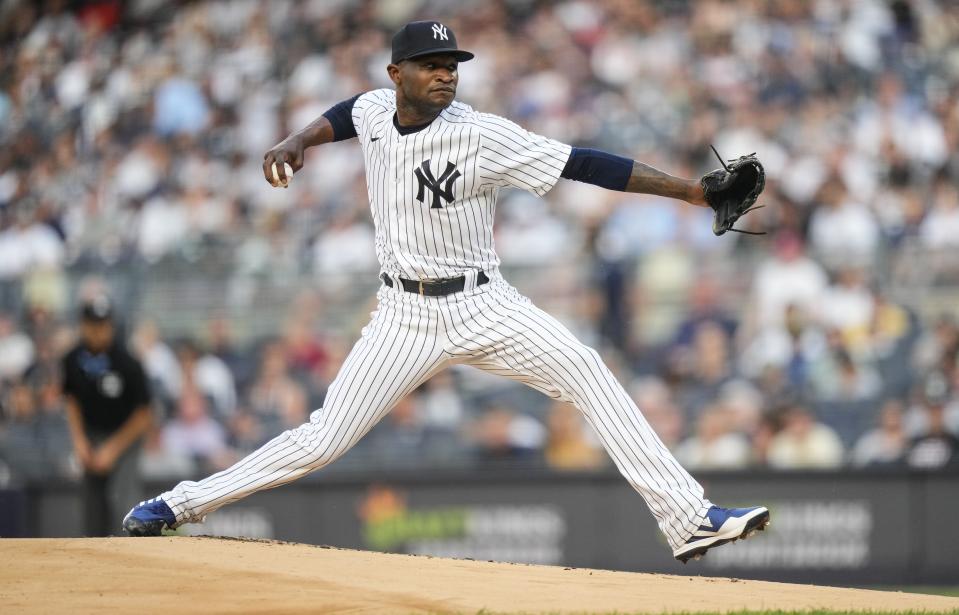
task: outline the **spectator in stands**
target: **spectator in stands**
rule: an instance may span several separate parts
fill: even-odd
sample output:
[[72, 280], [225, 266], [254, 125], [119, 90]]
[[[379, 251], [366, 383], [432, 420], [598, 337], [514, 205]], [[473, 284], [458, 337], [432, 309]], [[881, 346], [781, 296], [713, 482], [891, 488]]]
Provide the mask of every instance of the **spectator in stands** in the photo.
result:
[[770, 412], [762, 416], [762, 417], [756, 429], [752, 435], [752, 461], [754, 465], [761, 466], [770, 466], [769, 457], [771, 446], [782, 425], [782, 416], [778, 413], [774, 412]]
[[248, 454], [258, 448], [276, 434], [267, 433], [260, 418], [248, 409], [244, 407], [240, 407], [234, 416], [230, 419], [229, 428], [229, 445], [241, 456]]
[[876, 358], [876, 365], [885, 395], [904, 396], [908, 393], [913, 377], [910, 360], [919, 333], [918, 318], [901, 303], [894, 302], [881, 294], [876, 294], [873, 320], [870, 326], [868, 345], [861, 351]]
[[832, 331], [829, 336], [832, 341], [830, 352], [823, 354], [821, 360], [817, 362], [810, 384], [818, 399], [826, 401], [861, 401], [874, 399], [879, 395], [882, 383], [873, 367], [864, 360], [856, 361], [844, 344], [838, 331]]
[[253, 379], [256, 371], [256, 362], [252, 352], [239, 348], [236, 343], [233, 326], [230, 320], [222, 315], [218, 315], [207, 322], [205, 340], [205, 345], [209, 354], [223, 362], [233, 379], [237, 390], [245, 390]]
[[351, 274], [358, 272], [373, 272], [376, 268], [373, 231], [368, 222], [351, 211], [344, 211], [334, 218], [319, 237], [314, 246], [314, 272], [327, 282], [341, 288], [350, 283]]
[[866, 266], [873, 262], [879, 239], [879, 227], [868, 207], [850, 195], [838, 178], [825, 183], [820, 192], [819, 199], [822, 205], [814, 209], [811, 217], [809, 234], [811, 248], [827, 265], [836, 266], [843, 264]]
[[862, 344], [872, 320], [875, 307], [875, 299], [873, 291], [868, 287], [865, 269], [853, 266], [839, 266], [835, 283], [826, 289], [821, 299], [818, 312], [818, 320], [826, 329], [836, 329], [843, 333], [844, 337], [851, 342]]
[[467, 410], [462, 395], [458, 389], [453, 370], [446, 370], [432, 377], [418, 389], [422, 419], [430, 428], [441, 432], [454, 433], [458, 432], [466, 417]]
[[193, 362], [187, 355], [181, 353], [182, 383], [173, 418], [164, 426], [161, 435], [162, 446], [167, 454], [194, 461], [205, 467], [221, 468], [228, 466], [227, 433], [223, 426], [211, 416], [212, 402], [197, 383]]
[[714, 322], [703, 322], [698, 328], [695, 334], [692, 349], [692, 377], [690, 383], [683, 387], [683, 400], [687, 406], [700, 407], [716, 399], [722, 386], [734, 376], [732, 369], [734, 364], [731, 360], [729, 347], [730, 343], [727, 331]]
[[674, 346], [691, 346], [699, 329], [700, 325], [706, 322], [714, 324], [724, 331], [730, 339], [734, 335], [737, 323], [727, 312], [721, 302], [721, 295], [722, 289], [714, 278], [705, 275], [690, 286], [686, 303], [689, 309], [689, 313], [678, 326], [673, 342]]
[[75, 475], [72, 454], [72, 442], [66, 415], [59, 371], [34, 374], [27, 382], [32, 389], [36, 397], [39, 431], [43, 434], [44, 446], [59, 474]]
[[787, 308], [782, 326], [768, 326], [748, 344], [741, 355], [739, 364], [743, 374], [755, 378], [759, 377], [765, 369], [772, 368], [782, 373], [787, 387], [794, 390], [802, 390], [808, 385], [813, 368], [820, 360], [826, 349], [825, 335], [818, 323], [802, 308], [796, 304], [789, 304]]
[[59, 398], [58, 386], [54, 383], [43, 388], [47, 404], [40, 405], [31, 387], [25, 384], [17, 384], [9, 388], [0, 403], [6, 411], [8, 419], [0, 431], [0, 458], [12, 472], [14, 478], [26, 481], [42, 481], [69, 473], [70, 444], [66, 423], [59, 405], [49, 406], [49, 392], [52, 387], [55, 398]]
[[945, 412], [949, 397], [945, 388], [928, 386], [923, 403], [925, 414], [925, 426], [921, 433], [910, 442], [905, 458], [910, 467], [923, 470], [933, 470], [941, 468], [959, 466], [959, 437], [949, 431], [946, 425]]
[[209, 410], [214, 418], [222, 422], [226, 421], [234, 413], [236, 404], [236, 390], [232, 374], [226, 364], [214, 354], [201, 352], [195, 343], [191, 340], [183, 340], [177, 346], [177, 357], [181, 365], [184, 378], [188, 371], [194, 386], [206, 397], [210, 404]]
[[319, 387], [322, 383], [322, 376], [328, 360], [327, 351], [317, 336], [311, 328], [310, 322], [304, 317], [295, 317], [288, 320], [284, 327], [282, 343], [286, 360], [292, 376], [308, 387]]
[[182, 370], [176, 356], [171, 348], [161, 339], [159, 330], [154, 320], [143, 320], [134, 332], [132, 338], [132, 346], [142, 363], [151, 383], [155, 396], [163, 406], [165, 416], [172, 413], [172, 408], [181, 391], [182, 385]]
[[167, 70], [169, 71], [166, 79], [156, 90], [153, 106], [154, 112], [154, 130], [161, 135], [190, 134], [197, 134], [207, 126], [210, 114], [207, 101], [201, 88], [195, 83], [186, 78], [178, 76], [173, 70], [172, 63], [168, 62]]
[[30, 337], [16, 328], [16, 324], [10, 316], [0, 313], [0, 382], [18, 379], [30, 365], [34, 359], [35, 351], [34, 345]]
[[731, 428], [735, 431], [747, 435], [751, 435], [755, 433], [761, 422], [765, 401], [759, 390], [750, 382], [744, 379], [737, 379], [729, 382], [722, 387], [717, 398], [717, 403], [727, 410]]
[[163, 432], [158, 426], [154, 426], [148, 432], [145, 438], [140, 463], [140, 471], [143, 479], [148, 480], [191, 476], [197, 473], [197, 465], [195, 459], [175, 448], [169, 449], [164, 445]]
[[821, 300], [827, 286], [827, 276], [822, 266], [804, 254], [802, 240], [792, 232], [782, 231], [774, 240], [774, 257], [763, 262], [757, 270], [754, 280], [752, 294], [752, 301], [755, 314], [751, 329], [747, 334], [752, 334], [771, 326], [781, 326], [785, 318], [786, 308], [790, 305], [796, 305], [806, 313], [816, 314]]
[[901, 462], [906, 449], [907, 437], [904, 429], [903, 414], [903, 402], [898, 399], [891, 399], [886, 401], [881, 410], [878, 427], [866, 433], [860, 437], [851, 453], [851, 460], [854, 465], [859, 466], [892, 465]]
[[685, 440], [676, 448], [675, 455], [685, 466], [695, 469], [738, 469], [746, 467], [750, 460], [751, 450], [750, 443], [746, 436], [734, 430], [733, 418], [727, 409], [717, 404], [706, 408], [700, 416], [696, 428], [696, 435]]
[[672, 450], [678, 445], [685, 432], [685, 417], [683, 411], [676, 403], [671, 390], [664, 381], [656, 377], [639, 378], [631, 385], [631, 396], [645, 418], [666, 446]]
[[424, 423], [421, 416], [420, 398], [416, 395], [412, 394], [400, 400], [380, 424], [376, 426], [369, 436], [370, 440], [359, 450], [360, 454], [364, 451], [379, 464], [385, 467], [398, 467], [402, 468], [418, 465], [423, 458], [432, 459], [434, 452], [431, 448], [432, 442], [430, 430]]
[[915, 371], [919, 374], [928, 374], [934, 371], [949, 373], [959, 364], [959, 323], [952, 314], [942, 314], [922, 335], [916, 347], [913, 359]]
[[580, 470], [597, 468], [607, 463], [609, 459], [580, 412], [574, 407], [564, 402], [554, 401], [547, 416], [547, 434], [544, 454], [547, 463], [550, 467], [560, 470]]
[[884, 158], [891, 158], [888, 149], [894, 149], [904, 160], [904, 169], [901, 173], [914, 173], [917, 167], [940, 168], [949, 154], [943, 128], [937, 117], [922, 105], [915, 104], [912, 93], [908, 91], [902, 77], [891, 71], [880, 74], [875, 96], [866, 104], [860, 106], [855, 117], [851, 135], [857, 149], [870, 156], [882, 154]]
[[800, 394], [804, 389], [796, 388], [790, 381], [784, 369], [773, 365], [767, 365], [759, 375], [755, 382], [761, 394], [770, 406], [775, 406], [784, 403]]
[[0, 280], [23, 277], [38, 270], [57, 269], [62, 265], [65, 257], [62, 239], [50, 226], [37, 219], [37, 203], [35, 199], [22, 199], [14, 209], [15, 223], [6, 229], [0, 231]]
[[831, 428], [817, 421], [809, 410], [802, 404], [794, 403], [784, 412], [782, 428], [772, 439], [769, 445], [767, 460], [770, 466], [779, 469], [826, 469], [837, 468], [842, 464], [844, 451], [840, 438]]
[[495, 462], [525, 460], [538, 457], [546, 443], [546, 430], [542, 424], [532, 417], [518, 412], [509, 406], [501, 404], [485, 409], [469, 430], [468, 434], [477, 451], [480, 460], [484, 462]]
[[919, 229], [920, 237], [924, 244], [931, 248], [939, 249], [959, 248], [959, 192], [953, 179], [943, 172], [937, 180], [931, 198], [932, 204]]
[[302, 387], [290, 376], [283, 346], [278, 342], [267, 344], [262, 353], [259, 373], [249, 392], [250, 411], [263, 421], [267, 432], [274, 433], [297, 426], [305, 420], [307, 415], [306, 396]]

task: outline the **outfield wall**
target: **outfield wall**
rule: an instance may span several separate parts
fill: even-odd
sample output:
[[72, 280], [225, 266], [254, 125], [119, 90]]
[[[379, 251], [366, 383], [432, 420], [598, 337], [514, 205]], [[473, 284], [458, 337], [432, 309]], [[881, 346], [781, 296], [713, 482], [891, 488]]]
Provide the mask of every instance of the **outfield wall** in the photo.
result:
[[[772, 509], [772, 526], [758, 539], [714, 551], [701, 562], [684, 566], [674, 561], [642, 501], [616, 473], [557, 474], [524, 470], [520, 473], [383, 474], [374, 484], [366, 477], [316, 476], [250, 498], [212, 514], [203, 526], [192, 526], [193, 533], [257, 537], [374, 550], [638, 571], [650, 571], [836, 584], [959, 584], [959, 474], [921, 474], [896, 472], [699, 474], [709, 494], [725, 505], [766, 504]], [[73, 485], [60, 484], [0, 492], [0, 533], [6, 536], [80, 536], [78, 493]], [[169, 484], [149, 486], [149, 495], [168, 488]]]

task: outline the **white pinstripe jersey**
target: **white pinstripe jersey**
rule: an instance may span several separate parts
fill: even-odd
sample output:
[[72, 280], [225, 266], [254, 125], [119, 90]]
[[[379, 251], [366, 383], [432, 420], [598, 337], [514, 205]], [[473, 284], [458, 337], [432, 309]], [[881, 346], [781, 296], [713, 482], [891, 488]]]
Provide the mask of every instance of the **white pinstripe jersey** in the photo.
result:
[[380, 89], [361, 94], [353, 105], [352, 120], [365, 157], [368, 190], [374, 224], [376, 254], [384, 272], [410, 279], [446, 278], [460, 276], [471, 270], [491, 270], [500, 264], [493, 242], [493, 222], [497, 193], [500, 187], [513, 186], [542, 196], [556, 184], [572, 150], [565, 144], [527, 131], [514, 123], [496, 115], [477, 112], [464, 103], [452, 102], [434, 121], [416, 132], [402, 135], [394, 123], [396, 99], [394, 90]]

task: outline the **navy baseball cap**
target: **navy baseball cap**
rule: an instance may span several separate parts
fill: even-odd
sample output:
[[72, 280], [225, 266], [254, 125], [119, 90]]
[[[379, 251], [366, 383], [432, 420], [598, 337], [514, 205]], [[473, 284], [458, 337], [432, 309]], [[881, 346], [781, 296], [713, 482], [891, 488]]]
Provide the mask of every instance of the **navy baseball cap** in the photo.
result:
[[395, 33], [392, 39], [392, 55], [391, 62], [395, 64], [401, 61], [428, 55], [444, 53], [451, 54], [459, 61], [467, 61], [473, 58], [475, 54], [459, 49], [453, 31], [446, 26], [436, 21], [418, 21], [408, 23]]
[[81, 319], [86, 321], [97, 322], [111, 321], [113, 314], [113, 307], [109, 298], [105, 295], [96, 295], [83, 303], [80, 311]]

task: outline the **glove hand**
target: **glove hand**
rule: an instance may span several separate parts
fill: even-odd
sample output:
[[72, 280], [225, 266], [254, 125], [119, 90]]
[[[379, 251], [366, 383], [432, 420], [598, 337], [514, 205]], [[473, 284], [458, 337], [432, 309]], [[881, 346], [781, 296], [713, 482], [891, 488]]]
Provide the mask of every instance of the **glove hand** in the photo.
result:
[[732, 186], [735, 181], [736, 177], [733, 173], [728, 172], [724, 169], [717, 169], [705, 175], [701, 181], [704, 186], [709, 185], [712, 192], [728, 190]]
[[736, 221], [747, 212], [763, 206], [753, 207], [765, 184], [765, 170], [755, 154], [741, 157], [726, 164], [713, 147], [713, 149], [724, 168], [709, 172], [700, 179], [706, 203], [714, 210], [713, 233], [718, 236], [730, 230], [750, 234], [762, 234], [732, 228]]

